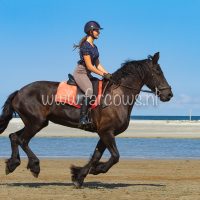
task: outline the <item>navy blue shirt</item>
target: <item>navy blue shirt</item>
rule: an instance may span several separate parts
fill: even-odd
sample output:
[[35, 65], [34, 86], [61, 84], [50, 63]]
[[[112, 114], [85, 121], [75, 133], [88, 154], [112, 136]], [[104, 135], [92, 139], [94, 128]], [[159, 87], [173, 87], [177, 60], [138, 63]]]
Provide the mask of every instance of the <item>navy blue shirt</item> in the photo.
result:
[[99, 58], [99, 54], [98, 49], [96, 45], [92, 46], [88, 41], [85, 41], [80, 48], [80, 53], [79, 51], [80, 57], [80, 59], [78, 63], [81, 64], [85, 65], [85, 62], [83, 56], [86, 55], [90, 55], [92, 64], [95, 65], [96, 60]]

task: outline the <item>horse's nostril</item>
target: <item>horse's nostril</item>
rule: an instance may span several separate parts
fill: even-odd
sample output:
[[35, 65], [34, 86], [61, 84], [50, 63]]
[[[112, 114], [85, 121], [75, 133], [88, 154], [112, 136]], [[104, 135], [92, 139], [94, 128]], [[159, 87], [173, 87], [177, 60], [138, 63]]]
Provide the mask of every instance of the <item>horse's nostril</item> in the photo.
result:
[[171, 94], [170, 92], [168, 95], [169, 98], [172, 98], [173, 96], [172, 92]]
[[158, 96], [160, 96], [160, 91], [158, 89], [156, 92], [157, 97]]

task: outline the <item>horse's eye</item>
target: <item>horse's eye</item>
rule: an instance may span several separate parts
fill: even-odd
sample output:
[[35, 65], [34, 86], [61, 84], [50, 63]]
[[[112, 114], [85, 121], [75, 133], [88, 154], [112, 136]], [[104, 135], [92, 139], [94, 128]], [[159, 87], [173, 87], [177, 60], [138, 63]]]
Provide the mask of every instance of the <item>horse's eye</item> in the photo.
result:
[[158, 68], [155, 69], [157, 70], [155, 71], [160, 72], [160, 69]]
[[156, 65], [155, 70], [157, 74], [160, 74], [161, 73], [161, 69], [159, 65]]

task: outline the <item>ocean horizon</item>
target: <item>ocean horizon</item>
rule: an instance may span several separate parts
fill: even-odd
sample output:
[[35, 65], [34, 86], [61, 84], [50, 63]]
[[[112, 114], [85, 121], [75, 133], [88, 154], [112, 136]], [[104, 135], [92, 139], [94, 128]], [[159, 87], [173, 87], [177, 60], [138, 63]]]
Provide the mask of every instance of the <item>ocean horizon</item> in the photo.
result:
[[163, 116], [165, 115], [157, 116], [153, 116], [149, 115], [150, 116], [144, 116], [140, 115], [142, 116], [136, 115], [137, 116], [132, 115], [131, 118], [133, 120], [192, 120], [197, 121], [195, 120], [200, 120], [200, 116]]

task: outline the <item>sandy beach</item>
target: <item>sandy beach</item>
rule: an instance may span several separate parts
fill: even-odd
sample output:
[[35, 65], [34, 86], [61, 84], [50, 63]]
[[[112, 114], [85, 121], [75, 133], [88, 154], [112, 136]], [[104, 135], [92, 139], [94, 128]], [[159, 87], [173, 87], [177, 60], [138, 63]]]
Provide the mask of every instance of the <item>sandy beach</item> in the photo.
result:
[[[176, 121], [154, 120], [131, 120], [128, 129], [123, 133], [118, 136], [119, 137], [145, 138], [200, 138], [200, 121]], [[44, 128], [38, 133], [37, 133], [36, 137], [98, 137], [97, 133], [92, 133], [77, 129], [67, 127], [55, 124], [50, 122], [48, 127]], [[23, 126], [21, 119], [14, 118], [10, 122], [8, 127], [5, 131], [1, 136], [7, 136], [11, 133], [16, 131], [22, 128]]]
[[75, 189], [71, 182], [69, 166], [72, 164], [81, 165], [86, 164], [86, 160], [67, 160], [41, 160], [41, 172], [39, 178], [34, 178], [26, 168], [27, 160], [23, 160], [21, 165], [13, 173], [6, 176], [4, 170], [4, 160], [0, 160], [0, 199], [5, 200], [19, 200], [24, 199], [33, 200], [37, 199], [46, 200], [74, 199], [78, 200], [105, 199], [114, 200], [118, 199], [143, 200], [200, 200], [200, 161], [190, 160], [122, 160], [107, 173], [96, 176], [90, 175], [86, 178], [85, 183], [82, 189]]

